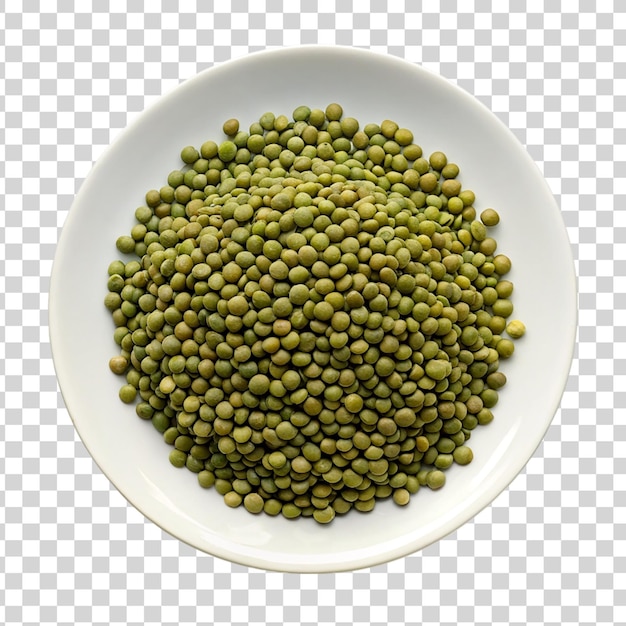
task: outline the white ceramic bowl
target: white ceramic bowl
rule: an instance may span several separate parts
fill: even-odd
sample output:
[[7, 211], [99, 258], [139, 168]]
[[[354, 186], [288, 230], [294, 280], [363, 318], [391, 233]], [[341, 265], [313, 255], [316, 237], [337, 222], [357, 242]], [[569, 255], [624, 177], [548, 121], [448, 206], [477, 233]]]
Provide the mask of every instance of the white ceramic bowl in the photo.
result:
[[[489, 504], [521, 471], [540, 443], [558, 407], [571, 364], [577, 316], [576, 285], [572, 255], [560, 211], [537, 167], [511, 132], [477, 100], [440, 77], [404, 60], [352, 48], [306, 47], [263, 52], [204, 71], [158, 101], [115, 141], [94, 167], [76, 197], [61, 234], [53, 270], [50, 297], [50, 329], [54, 360], [63, 396], [78, 433], [99, 467], [132, 505], [167, 532], [204, 552], [253, 567], [296, 572], [323, 572], [363, 568], [408, 555], [449, 534]], [[514, 358], [502, 364], [509, 382], [501, 392], [493, 423], [472, 433], [473, 464], [448, 470], [446, 487], [436, 493], [423, 488], [404, 509], [386, 500], [368, 514], [351, 513], [324, 527], [307, 518], [291, 521], [227, 508], [215, 490], [201, 490], [193, 473], [170, 466], [167, 446], [150, 424], [137, 418], [133, 408], [118, 401], [119, 378], [108, 371], [108, 359], [116, 353], [111, 319], [103, 304], [109, 262], [118, 256], [114, 241], [134, 224], [134, 211], [148, 189], [162, 187], [169, 172], [178, 167], [181, 147], [223, 137], [220, 125], [231, 116], [240, 119], [244, 129], [266, 111], [289, 114], [300, 104], [322, 108], [332, 101], [342, 103], [345, 115], [354, 116], [363, 124], [389, 118], [412, 130], [427, 154], [440, 149], [461, 166], [461, 182], [477, 193], [476, 209], [495, 207], [502, 219], [494, 232], [500, 247], [513, 261], [515, 315], [526, 323], [527, 335], [518, 343]]]

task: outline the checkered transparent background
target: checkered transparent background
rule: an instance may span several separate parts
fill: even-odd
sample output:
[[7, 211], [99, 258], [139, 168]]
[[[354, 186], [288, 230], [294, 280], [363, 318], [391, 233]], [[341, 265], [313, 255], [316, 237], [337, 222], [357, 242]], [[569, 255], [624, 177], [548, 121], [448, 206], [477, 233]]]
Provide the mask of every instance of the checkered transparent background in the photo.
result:
[[[0, 0], [0, 199], [0, 351], [0, 432], [0, 622], [10, 624], [535, 624], [617, 624], [626, 620], [626, 463], [623, 447], [626, 437], [626, 3], [619, 0], [465, 0], [267, 0], [45, 1]], [[47, 290], [56, 241], [75, 193], [95, 161], [115, 136], [161, 95], [200, 70], [259, 49], [310, 43], [352, 45], [395, 54], [438, 72], [480, 98], [514, 131], [543, 171], [562, 209], [576, 260], [580, 292], [579, 343], [561, 408], [543, 443], [525, 470], [491, 506], [449, 537], [413, 556], [367, 570], [333, 575], [290, 575], [252, 570], [201, 554], [167, 535], [129, 506], [98, 470], [76, 436], [56, 384], [47, 331]]]

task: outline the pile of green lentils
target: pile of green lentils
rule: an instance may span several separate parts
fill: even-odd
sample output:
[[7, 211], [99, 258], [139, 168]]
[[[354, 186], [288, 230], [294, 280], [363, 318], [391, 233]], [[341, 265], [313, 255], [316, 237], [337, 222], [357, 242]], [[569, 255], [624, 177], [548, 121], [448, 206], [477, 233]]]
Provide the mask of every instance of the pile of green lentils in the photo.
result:
[[442, 488], [447, 467], [471, 463], [473, 454], [467, 443], [475, 427], [491, 423], [499, 389], [507, 382], [499, 361], [513, 354], [513, 339], [524, 335], [524, 324], [511, 318], [513, 284], [504, 278], [512, 266], [487, 229], [499, 224], [498, 212], [488, 208], [477, 217], [474, 192], [461, 188], [459, 167], [438, 151], [426, 158], [410, 131], [389, 120], [362, 126], [336, 103], [323, 110], [299, 106], [290, 118], [266, 113], [245, 132], [234, 118], [224, 123], [225, 140], [182, 149], [182, 168], [170, 173], [162, 189], [149, 191], [135, 214], [138, 223], [115, 243], [126, 259], [111, 262], [105, 304], [112, 314], [119, 353], [110, 360], [111, 371], [127, 378], [119, 393], [124, 403], [136, 403], [137, 416], [150, 421], [171, 447], [170, 462], [195, 473], [202, 488], [215, 487], [228, 506], [292, 518], [304, 516], [325, 524], [354, 508], [365, 513], [386, 497], [403, 506], [421, 487]]

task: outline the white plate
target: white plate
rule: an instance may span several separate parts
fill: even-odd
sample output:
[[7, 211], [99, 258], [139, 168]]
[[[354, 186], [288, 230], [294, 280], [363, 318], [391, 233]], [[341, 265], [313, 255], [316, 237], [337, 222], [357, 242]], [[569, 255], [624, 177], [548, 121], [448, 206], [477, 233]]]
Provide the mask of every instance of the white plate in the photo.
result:
[[[253, 567], [296, 572], [323, 572], [363, 568], [408, 555], [449, 534], [489, 504], [521, 471], [540, 443], [558, 407], [571, 364], [577, 316], [575, 273], [570, 247], [560, 211], [537, 167], [511, 132], [477, 100], [440, 77], [402, 60], [352, 48], [306, 47], [263, 52], [204, 71], [165, 96], [127, 129], [99, 160], [77, 194], [60, 238], [53, 270], [50, 297], [50, 331], [55, 364], [63, 396], [78, 433], [99, 467], [132, 505], [167, 532], [207, 553]], [[527, 324], [527, 336], [518, 342], [515, 357], [501, 366], [510, 381], [501, 392], [493, 423], [474, 432], [471, 441], [475, 459], [471, 465], [448, 470], [446, 487], [436, 493], [423, 488], [404, 509], [385, 501], [369, 514], [351, 513], [324, 527], [307, 518], [291, 521], [227, 508], [214, 490], [202, 491], [191, 471], [174, 469], [167, 460], [170, 448], [153, 428], [117, 399], [122, 379], [109, 372], [108, 359], [116, 353], [111, 319], [103, 304], [109, 262], [118, 256], [114, 243], [119, 234], [127, 234], [134, 222], [134, 211], [148, 189], [162, 187], [170, 170], [178, 168], [181, 147], [223, 137], [221, 125], [229, 117], [237, 117], [245, 128], [267, 110], [288, 115], [300, 104], [322, 108], [331, 102], [341, 102], [345, 113], [364, 124], [390, 118], [411, 129], [426, 154], [442, 149], [461, 169], [461, 182], [477, 194], [477, 211], [494, 206], [502, 217], [494, 233], [500, 248], [513, 262], [515, 316]]]

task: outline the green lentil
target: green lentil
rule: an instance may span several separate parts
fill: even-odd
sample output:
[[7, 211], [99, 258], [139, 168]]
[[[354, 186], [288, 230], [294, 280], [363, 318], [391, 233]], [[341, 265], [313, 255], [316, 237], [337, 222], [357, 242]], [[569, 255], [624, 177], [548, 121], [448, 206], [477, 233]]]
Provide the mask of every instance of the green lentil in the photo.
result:
[[514, 349], [514, 345], [512, 341], [505, 339], [501, 339], [496, 345], [496, 349], [501, 358], [508, 358], [513, 355]]
[[256, 514], [259, 513], [263, 510], [264, 506], [264, 501], [262, 497], [257, 493], [249, 493], [244, 497], [243, 502], [245, 508], [248, 512]]
[[120, 388], [119, 395], [120, 399], [125, 403], [129, 404], [133, 402], [137, 395], [137, 390], [135, 386], [130, 384], [126, 384]]
[[491, 227], [496, 225], [500, 222], [500, 217], [498, 213], [493, 209], [485, 209], [480, 215], [480, 217], [485, 226]]
[[114, 242], [119, 253], [137, 257], [109, 264], [104, 304], [113, 319], [119, 353], [108, 361], [111, 372], [127, 377], [118, 394], [125, 404], [136, 403], [136, 415], [151, 422], [171, 447], [170, 462], [197, 474], [200, 487], [214, 487], [228, 506], [285, 518], [310, 517], [324, 525], [353, 508], [366, 513], [385, 497], [404, 507], [421, 486], [441, 489], [451, 464], [468, 465], [474, 455], [465, 442], [474, 428], [488, 424], [507, 376], [497, 368], [515, 352], [513, 342], [526, 332], [522, 321], [511, 320], [513, 283], [503, 278], [511, 269], [511, 259], [496, 252], [497, 243], [487, 230], [501, 222], [496, 210], [484, 209], [477, 220], [475, 193], [461, 186], [459, 166], [438, 150], [425, 158], [411, 131], [390, 120], [363, 126], [334, 102], [322, 110], [298, 105], [290, 117], [266, 112], [244, 132], [235, 117], [223, 122], [224, 139], [181, 150], [182, 167], [168, 174], [165, 186], [146, 192], [145, 205], [135, 209], [136, 225]]
[[456, 448], [453, 453], [454, 460], [457, 464], [461, 465], [465, 465], [470, 463], [473, 459], [473, 451], [468, 447], [463, 445]]
[[526, 330], [524, 323], [519, 320], [513, 320], [508, 323], [506, 327], [506, 331], [509, 335], [511, 337], [515, 339], [521, 338], [525, 334]]

